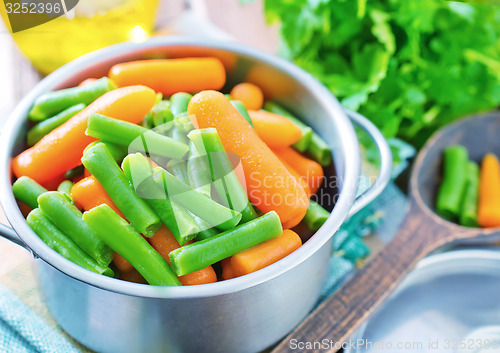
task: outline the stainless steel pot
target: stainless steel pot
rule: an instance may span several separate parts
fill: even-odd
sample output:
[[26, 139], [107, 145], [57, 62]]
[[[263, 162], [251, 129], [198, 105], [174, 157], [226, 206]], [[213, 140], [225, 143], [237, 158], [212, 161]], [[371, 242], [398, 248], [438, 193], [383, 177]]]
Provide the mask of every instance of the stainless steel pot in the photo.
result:
[[[178, 38], [156, 38], [140, 44], [126, 43], [113, 46], [82, 57], [61, 68], [41, 81], [16, 108], [2, 132], [0, 151], [0, 195], [3, 208], [12, 227], [0, 226], [0, 234], [27, 249], [37, 258], [40, 282], [48, 306], [56, 319], [69, 334], [88, 347], [99, 352], [257, 352], [275, 343], [301, 321], [316, 303], [321, 286], [326, 276], [332, 236], [346, 218], [356, 212], [376, 197], [389, 181], [392, 161], [389, 147], [380, 132], [364, 118], [353, 112], [347, 112], [351, 119], [369, 133], [377, 145], [381, 156], [381, 168], [378, 179], [369, 191], [356, 200], [356, 192], [360, 175], [360, 154], [358, 141], [352, 125], [336, 99], [313, 77], [289, 62], [251, 48], [235, 44]], [[339, 193], [334, 209], [326, 223], [302, 247], [286, 258], [264, 269], [246, 276], [223, 282], [192, 287], [157, 287], [125, 282], [95, 274], [72, 263], [45, 245], [29, 227], [19, 210], [11, 190], [10, 159], [24, 149], [27, 126], [26, 115], [35, 98], [44, 92], [76, 85], [85, 78], [105, 76], [112, 64], [130, 60], [157, 57], [208, 56], [220, 57], [228, 72], [228, 88], [236, 82], [251, 81], [262, 87], [267, 97], [274, 99], [294, 111], [326, 139], [332, 148]]]

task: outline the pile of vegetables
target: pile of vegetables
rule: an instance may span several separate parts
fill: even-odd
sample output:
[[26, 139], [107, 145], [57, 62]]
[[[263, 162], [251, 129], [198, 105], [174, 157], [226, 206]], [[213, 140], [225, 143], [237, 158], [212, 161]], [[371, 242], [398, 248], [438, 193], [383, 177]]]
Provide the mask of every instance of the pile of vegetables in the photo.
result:
[[[28, 131], [27, 144], [31, 146], [13, 159], [12, 168], [17, 179], [13, 185], [13, 192], [30, 226], [47, 245], [71, 261], [91, 271], [125, 280], [164, 286], [205, 284], [249, 274], [280, 260], [301, 246], [303, 239], [292, 229], [299, 224], [314, 231], [320, 228], [330, 213], [311, 199], [324, 182], [323, 166], [331, 165], [331, 151], [319, 135], [276, 103], [266, 102], [260, 88], [249, 82], [239, 83], [227, 96], [217, 90], [225, 85], [225, 69], [217, 58], [187, 58], [146, 60], [117, 64], [111, 68], [108, 77], [86, 80], [76, 87], [46, 93], [35, 101], [28, 118], [37, 124]], [[241, 169], [235, 168], [229, 155], [239, 156]]]
[[500, 104], [500, 10], [499, 6], [476, 5], [440, 0], [313, 0], [265, 0], [265, 11], [269, 22], [281, 23], [281, 54], [314, 75], [336, 95], [344, 106], [361, 113], [373, 121], [387, 137], [397, 136], [419, 147], [439, 127], [470, 113], [497, 108]]
[[443, 177], [438, 192], [436, 203], [436, 212], [447, 219], [469, 227], [500, 227], [500, 163], [497, 157], [491, 153], [485, 155], [479, 168], [478, 164], [468, 159], [468, 151], [463, 145], [454, 145], [446, 148], [443, 153]]

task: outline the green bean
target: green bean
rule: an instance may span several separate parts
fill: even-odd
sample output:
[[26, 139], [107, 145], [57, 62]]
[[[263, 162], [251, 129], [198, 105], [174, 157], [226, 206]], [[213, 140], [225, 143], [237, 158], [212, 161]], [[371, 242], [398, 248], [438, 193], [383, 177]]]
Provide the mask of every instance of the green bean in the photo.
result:
[[88, 105], [103, 94], [116, 88], [116, 85], [106, 77], [104, 77], [91, 84], [81, 87], [75, 87], [49, 92], [44, 94], [36, 99], [28, 115], [29, 119], [35, 121], [39, 121], [44, 120], [68, 108], [81, 103]]
[[174, 116], [176, 117], [182, 113], [188, 112], [187, 111], [188, 105], [190, 100], [192, 97], [192, 95], [188, 93], [183, 92], [179, 92], [174, 94], [170, 97], [171, 105], [171, 110]]
[[147, 281], [150, 285], [167, 286], [177, 286], [182, 285], [175, 275], [167, 262], [136, 230], [106, 204], [102, 204], [88, 211], [83, 214], [83, 219], [94, 229], [104, 242], [108, 244], [112, 249], [128, 261]]
[[320, 205], [311, 199], [309, 202], [309, 206], [307, 210], [306, 214], [302, 222], [306, 225], [306, 227], [310, 229], [315, 231], [319, 229], [326, 221], [331, 214]]
[[64, 180], [64, 181], [60, 183], [57, 189], [57, 191], [64, 193], [68, 197], [72, 200], [71, 195], [71, 190], [73, 186], [73, 182], [70, 180]]
[[472, 227], [478, 227], [478, 204], [479, 182], [479, 174], [480, 174], [478, 165], [475, 162], [469, 161], [467, 165], [467, 184], [462, 201], [461, 207], [460, 218], [460, 224], [465, 226]]
[[112, 277], [113, 276], [113, 272], [110, 268], [99, 264], [76, 245], [74, 241], [72, 240], [51, 222], [47, 216], [38, 208], [30, 212], [27, 218], [27, 223], [32, 229], [47, 245], [58, 253], [74, 263], [91, 271]]
[[201, 156], [196, 147], [194, 143], [190, 139], [189, 144], [189, 156], [187, 162], [187, 169], [189, 184], [195, 189], [206, 196], [211, 198], [211, 181], [210, 168], [208, 163], [208, 159], [206, 155]]
[[454, 220], [458, 218], [460, 213], [461, 202], [466, 188], [467, 180], [467, 175], [468, 153], [465, 147], [458, 145], [450, 146], [445, 149], [443, 155], [443, 176], [436, 202], [436, 209], [439, 214], [447, 219]]
[[252, 127], [254, 126], [252, 121], [250, 117], [246, 108], [242, 102], [237, 100], [231, 100], [230, 102], [233, 106], [233, 107], [237, 109], [238, 111]]
[[185, 160], [179, 161], [175, 160], [171, 160], [166, 164], [166, 169], [177, 178], [184, 183], [190, 185], [189, 181], [187, 169], [187, 164]]
[[82, 164], [78, 166], [65, 172], [63, 176], [66, 179], [72, 179], [76, 177], [80, 176], [84, 174], [85, 169]]
[[215, 227], [213, 227], [202, 219], [200, 217], [194, 216], [194, 219], [199, 228], [199, 232], [196, 236], [196, 240], [198, 241], [210, 238], [220, 233], [219, 232]]
[[153, 180], [163, 186], [166, 193], [171, 200], [177, 202], [195, 215], [200, 217], [211, 225], [223, 230], [231, 229], [237, 225], [241, 219], [242, 215], [238, 212], [227, 208], [221, 205], [195, 190], [188, 185], [179, 180], [161, 167], [155, 167], [153, 173]]
[[328, 166], [332, 161], [332, 156], [330, 147], [327, 144], [319, 135], [313, 132], [312, 136], [311, 141], [307, 150], [307, 153], [316, 161], [323, 166]]
[[181, 246], [194, 238], [197, 234], [199, 229], [192, 215], [186, 210], [170, 200], [166, 194], [163, 185], [159, 185], [154, 182], [152, 178], [152, 168], [150, 163], [140, 153], [128, 155], [122, 163], [122, 168], [125, 174], [135, 188], [137, 194], [145, 199], [161, 220], [170, 230]]
[[138, 196], [133, 187], [128, 180], [109, 152], [104, 144], [97, 144], [87, 150], [82, 158], [82, 162], [87, 169], [99, 182], [119, 209], [120, 209], [131, 224], [138, 231], [147, 237], [152, 237], [157, 230], [161, 227], [161, 223], [158, 217], [150, 208], [145, 201]]
[[123, 160], [127, 154], [127, 148], [123, 146], [115, 144], [110, 142], [99, 140], [100, 141], [95, 141], [89, 144], [85, 149], [83, 153], [85, 154], [86, 151], [90, 148], [94, 146], [99, 143], [104, 144], [114, 159], [114, 160], [118, 162]]
[[41, 195], [38, 199], [39, 207], [45, 215], [49, 218], [52, 223], [70, 238], [85, 252], [103, 266], [108, 266], [111, 262], [113, 258], [113, 252], [100, 238], [96, 232], [82, 219], [82, 214], [78, 208], [69, 201], [65, 194], [53, 191], [49, 191]]
[[111, 118], [98, 114], [91, 114], [88, 120], [88, 124], [86, 134], [90, 136], [123, 146], [140, 151], [165, 157], [180, 159], [187, 153], [188, 149], [187, 145], [174, 140], [166, 136], [162, 135], [138, 125], [131, 123]]
[[37, 200], [39, 196], [48, 191], [45, 188], [32, 179], [26, 176], [22, 176], [15, 181], [12, 187], [15, 198], [24, 203], [31, 208], [37, 208], [38, 204]]
[[302, 135], [301, 139], [292, 146], [300, 152], [305, 152], [308, 148], [310, 146], [313, 134], [314, 133], [311, 127], [308, 126], [284, 108], [276, 103], [272, 102], [265, 102], [264, 109], [268, 111], [285, 117], [292, 121], [296, 125], [301, 129]]
[[148, 114], [151, 115], [151, 119], [155, 127], [157, 127], [167, 123], [174, 120], [174, 116], [170, 109], [171, 105], [169, 101], [164, 101], [162, 100], [156, 104]]
[[194, 127], [187, 113], [181, 113], [181, 114], [177, 116], [174, 120], [174, 125], [177, 129], [186, 133], [194, 129]]
[[187, 245], [170, 252], [169, 257], [173, 268], [177, 275], [184, 275], [199, 270], [263, 242], [281, 235], [283, 231], [279, 217], [274, 210], [260, 217], [241, 225], [233, 229], [226, 231], [207, 239]]
[[42, 121], [29, 130], [27, 134], [27, 142], [28, 146], [32, 146], [42, 139], [47, 134], [67, 121], [76, 114], [85, 108], [86, 104], [81, 103], [70, 107], [66, 109], [54, 116], [43, 121]]
[[187, 137], [187, 133], [181, 130], [174, 126], [170, 132], [170, 137], [174, 140], [187, 145], [189, 142], [188, 138]]
[[242, 222], [244, 223], [257, 217], [254, 209], [248, 199], [247, 194], [237, 177], [232, 164], [227, 155], [215, 128], [209, 128], [207, 129], [200, 129], [194, 130], [188, 134], [188, 138], [192, 141], [200, 153], [206, 154], [210, 169], [211, 179], [219, 196], [224, 203], [227, 202], [228, 207], [234, 210], [242, 213]]

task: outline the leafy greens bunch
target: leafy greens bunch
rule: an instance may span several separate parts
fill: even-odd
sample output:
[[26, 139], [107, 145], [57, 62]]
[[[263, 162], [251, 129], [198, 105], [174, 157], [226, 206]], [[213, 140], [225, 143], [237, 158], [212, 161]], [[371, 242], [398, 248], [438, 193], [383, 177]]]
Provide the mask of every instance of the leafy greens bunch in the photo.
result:
[[373, 121], [387, 137], [397, 136], [417, 146], [421, 146], [432, 132], [439, 127], [467, 114], [495, 108], [500, 105], [500, 8], [496, 6], [477, 5], [436, 0], [264, 0], [267, 21], [281, 23], [281, 54], [315, 76], [336, 95], [344, 106], [362, 113]]

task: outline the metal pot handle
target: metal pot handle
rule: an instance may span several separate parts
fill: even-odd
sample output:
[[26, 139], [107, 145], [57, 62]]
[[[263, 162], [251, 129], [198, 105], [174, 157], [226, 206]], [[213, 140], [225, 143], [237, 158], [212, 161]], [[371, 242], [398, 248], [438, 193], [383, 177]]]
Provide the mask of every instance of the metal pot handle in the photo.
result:
[[348, 214], [348, 218], [354, 215], [373, 201], [376, 197], [380, 195], [383, 190], [387, 185], [391, 178], [393, 160], [391, 150], [386, 139], [382, 134], [378, 128], [365, 117], [353, 111], [345, 109], [345, 112], [352, 122], [366, 132], [373, 141], [377, 148], [380, 158], [380, 167], [378, 176], [374, 183], [362, 194], [357, 197]]
[[24, 248], [30, 252], [32, 252], [30, 248], [22, 241], [14, 230], [14, 229], [6, 225], [0, 223], [0, 236]]

